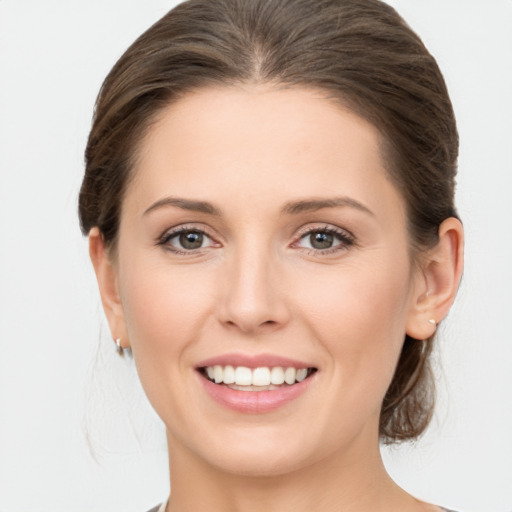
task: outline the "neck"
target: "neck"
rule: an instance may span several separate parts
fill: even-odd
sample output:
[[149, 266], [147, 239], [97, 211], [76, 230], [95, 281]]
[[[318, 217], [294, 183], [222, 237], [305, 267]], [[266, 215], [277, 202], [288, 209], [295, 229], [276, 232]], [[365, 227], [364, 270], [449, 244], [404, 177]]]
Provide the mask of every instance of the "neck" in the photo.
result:
[[336, 454], [285, 474], [268, 476], [258, 476], [234, 474], [212, 466], [189, 451], [168, 434], [171, 482], [171, 497], [166, 512], [184, 512], [202, 510], [213, 512], [297, 512], [310, 512], [315, 509], [324, 512], [367, 512], [385, 512], [397, 510], [412, 511], [424, 510], [417, 501], [402, 490], [391, 479], [384, 468], [377, 440], [370, 450], [367, 443], [362, 449], [354, 445], [347, 453]]

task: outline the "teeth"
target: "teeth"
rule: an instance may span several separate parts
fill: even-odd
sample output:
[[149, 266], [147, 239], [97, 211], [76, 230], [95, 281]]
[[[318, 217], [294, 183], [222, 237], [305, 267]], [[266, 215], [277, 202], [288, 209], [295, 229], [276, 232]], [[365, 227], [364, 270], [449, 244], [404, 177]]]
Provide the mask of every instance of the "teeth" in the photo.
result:
[[278, 386], [271, 385], [267, 386], [239, 386], [235, 384], [231, 384], [233, 385], [228, 385], [229, 388], [237, 390], [248, 391], [266, 391], [273, 390], [278, 388]]
[[233, 366], [232, 366], [227, 365], [224, 369], [223, 376], [223, 382], [226, 384], [231, 384], [235, 383], [235, 370]]
[[215, 383], [221, 383], [223, 380], [223, 369], [220, 365], [216, 365], [215, 367], [214, 365], [214, 377]]
[[303, 380], [307, 377], [307, 369], [298, 369], [296, 372], [296, 378], [297, 382], [301, 382]]
[[266, 388], [273, 389], [285, 383], [291, 385], [304, 380], [308, 375], [308, 368], [302, 368], [298, 369], [291, 367], [284, 368], [282, 367], [260, 367], [253, 369], [247, 367], [239, 366], [239, 367], [215, 365], [215, 366], [205, 368], [206, 374], [210, 380], [218, 384], [224, 383], [230, 385], [235, 389], [239, 389], [240, 386], [252, 390], [261, 390], [257, 388]]
[[287, 367], [284, 373], [285, 382], [290, 385], [295, 383], [296, 374], [296, 370], [292, 367]]
[[269, 386], [271, 383], [271, 378], [270, 369], [267, 367], [263, 367], [259, 368], [255, 368], [252, 373], [252, 386]]
[[282, 367], [273, 367], [271, 371], [271, 383], [274, 385], [280, 385], [284, 383], [285, 379], [285, 377], [284, 372]]
[[248, 386], [252, 384], [252, 372], [250, 368], [244, 367], [237, 367], [235, 370], [235, 384], [238, 385], [243, 385]]

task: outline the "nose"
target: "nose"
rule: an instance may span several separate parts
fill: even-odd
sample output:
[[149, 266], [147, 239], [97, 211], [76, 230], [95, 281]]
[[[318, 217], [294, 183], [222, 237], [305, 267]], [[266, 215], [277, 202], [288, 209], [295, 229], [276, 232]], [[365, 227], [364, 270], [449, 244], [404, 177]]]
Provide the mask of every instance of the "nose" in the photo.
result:
[[284, 284], [278, 263], [271, 255], [271, 251], [266, 251], [253, 247], [247, 247], [243, 250], [239, 251], [225, 262], [225, 270], [222, 274], [223, 282], [220, 287], [222, 291], [222, 296], [218, 306], [218, 316], [221, 323], [228, 327], [237, 329], [245, 334], [256, 335], [275, 331], [283, 327], [289, 320], [290, 316], [284, 291]]

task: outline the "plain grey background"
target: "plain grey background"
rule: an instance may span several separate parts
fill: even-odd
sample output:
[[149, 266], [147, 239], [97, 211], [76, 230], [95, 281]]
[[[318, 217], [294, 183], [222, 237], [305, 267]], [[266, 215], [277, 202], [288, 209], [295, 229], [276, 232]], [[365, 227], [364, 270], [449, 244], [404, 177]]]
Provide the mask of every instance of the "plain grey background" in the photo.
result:
[[[77, 195], [83, 171], [83, 153], [96, 94], [104, 77], [126, 46], [177, 2], [158, 0], [44, 0], [0, 0], [0, 512], [141, 512], [165, 499], [168, 492], [167, 461], [161, 425], [145, 402], [130, 364], [117, 359], [104, 322], [85, 240], [80, 236], [76, 212]], [[440, 330], [439, 403], [436, 417], [426, 436], [415, 444], [384, 450], [389, 471], [406, 489], [422, 498], [466, 512], [510, 512], [512, 508], [512, 264], [512, 1], [506, 0], [395, 0], [390, 1], [423, 39], [444, 72], [458, 118], [461, 146], [458, 206], [466, 228], [466, 271], [456, 306]], [[89, 453], [88, 442], [93, 446], [96, 459]]]

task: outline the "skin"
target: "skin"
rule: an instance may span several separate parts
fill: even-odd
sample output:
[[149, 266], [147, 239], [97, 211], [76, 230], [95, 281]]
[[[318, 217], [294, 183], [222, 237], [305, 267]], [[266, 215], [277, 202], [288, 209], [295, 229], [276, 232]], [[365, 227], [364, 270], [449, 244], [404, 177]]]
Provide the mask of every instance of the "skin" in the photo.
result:
[[[455, 296], [462, 268], [462, 228], [455, 218], [441, 224], [439, 245], [422, 255], [421, 265], [413, 264], [404, 201], [385, 171], [379, 150], [380, 135], [373, 125], [326, 99], [321, 91], [263, 86], [208, 88], [190, 94], [164, 110], [141, 144], [134, 176], [123, 203], [116, 257], [105, 248], [97, 227], [90, 233], [90, 251], [112, 335], [131, 347], [146, 395], [167, 427], [172, 495], [166, 510], [279, 511], [415, 511], [440, 510], [408, 495], [391, 480], [384, 469], [379, 450], [378, 427], [380, 407], [394, 371], [405, 333], [417, 339], [427, 338], [447, 312]], [[204, 391], [195, 367], [203, 359], [234, 352], [244, 354], [269, 353], [306, 361], [318, 369], [306, 392], [277, 410], [261, 414], [243, 414], [218, 405]], [[184, 250], [174, 230], [180, 228], [205, 232], [200, 249]], [[311, 231], [324, 232], [334, 230], [333, 247], [321, 250], [312, 246]], [[200, 211], [174, 199], [208, 202], [216, 212]], [[313, 208], [311, 201], [335, 199], [341, 204]], [[309, 201], [309, 208], [291, 209], [290, 203]]]

